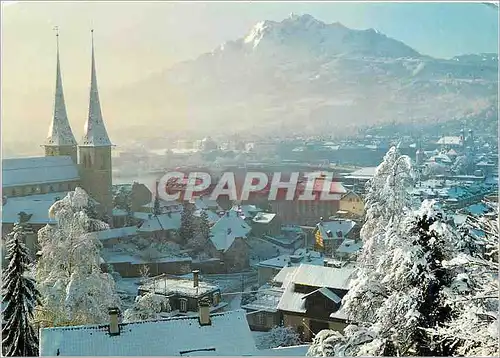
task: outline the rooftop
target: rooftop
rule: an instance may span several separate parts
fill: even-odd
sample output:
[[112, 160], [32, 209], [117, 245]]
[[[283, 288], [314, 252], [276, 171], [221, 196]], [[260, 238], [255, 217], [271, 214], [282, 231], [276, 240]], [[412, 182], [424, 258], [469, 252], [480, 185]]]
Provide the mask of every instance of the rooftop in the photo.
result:
[[[180, 228], [181, 224], [181, 212], [171, 212], [173, 213], [162, 214], [158, 215], [148, 214], [147, 219], [139, 226], [138, 231], [141, 232], [152, 232], [166, 230], [176, 230]], [[135, 215], [139, 213], [134, 213], [134, 217], [146, 218], [144, 215]]]
[[2, 224], [12, 224], [18, 222], [20, 212], [24, 212], [29, 215], [32, 215], [28, 222], [32, 224], [43, 224], [54, 223], [55, 221], [49, 218], [48, 211], [57, 199], [55, 198], [63, 199], [67, 194], [67, 192], [60, 192], [56, 193], [52, 193], [8, 198], [2, 208]]
[[80, 179], [77, 167], [69, 156], [51, 156], [47, 157], [33, 157], [5, 159], [2, 160], [2, 185], [4, 188], [28, 185], [46, 184], [76, 181]]
[[140, 290], [152, 292], [159, 294], [168, 296], [171, 295], [178, 295], [192, 297], [197, 297], [219, 290], [218, 286], [199, 281], [198, 287], [194, 287], [194, 281], [189, 279], [177, 278], [164, 276], [160, 276], [151, 279], [148, 283], [139, 287]]
[[236, 238], [246, 238], [251, 229], [249, 225], [239, 216], [237, 212], [232, 211], [228, 211], [212, 226], [211, 231], [212, 236], [210, 238], [217, 250], [225, 250], [229, 249]]
[[200, 326], [197, 316], [177, 317], [161, 320], [151, 320], [124, 324], [120, 324], [120, 335], [110, 336], [108, 332], [108, 325], [97, 325], [45, 328], [40, 330], [40, 356], [160, 356], [209, 355], [238, 356], [255, 354], [255, 343], [247, 322], [243, 309], [221, 313], [211, 314], [211, 325]]

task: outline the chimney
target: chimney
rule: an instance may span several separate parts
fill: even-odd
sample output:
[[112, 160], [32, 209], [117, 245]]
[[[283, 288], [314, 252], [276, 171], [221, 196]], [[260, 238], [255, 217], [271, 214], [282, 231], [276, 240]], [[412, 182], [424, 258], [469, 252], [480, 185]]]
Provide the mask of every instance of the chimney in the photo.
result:
[[112, 335], [120, 335], [120, 329], [118, 321], [118, 316], [119, 312], [118, 308], [114, 307], [113, 308], [109, 308], [109, 317], [110, 321], [109, 326], [109, 334]]
[[226, 211], [226, 216], [229, 217], [230, 213], [229, 211]]
[[199, 270], [194, 270], [192, 271], [193, 275], [193, 287], [198, 287], [199, 285]]
[[324, 267], [328, 267], [328, 260], [323, 260], [323, 265]]
[[199, 302], [199, 324], [202, 326], [209, 325], [211, 324], [210, 315], [210, 303], [206, 300], [205, 299]]

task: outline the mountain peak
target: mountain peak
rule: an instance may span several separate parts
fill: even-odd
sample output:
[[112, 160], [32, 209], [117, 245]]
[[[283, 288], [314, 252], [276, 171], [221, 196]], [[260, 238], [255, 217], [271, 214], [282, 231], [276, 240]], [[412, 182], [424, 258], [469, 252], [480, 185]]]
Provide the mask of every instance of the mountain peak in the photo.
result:
[[358, 30], [351, 29], [338, 22], [327, 24], [315, 18], [309, 14], [300, 15], [293, 13], [286, 18], [279, 22], [266, 20], [256, 24], [242, 40], [244, 47], [253, 52], [258, 51], [270, 51], [275, 52], [281, 49], [311, 51], [311, 54], [317, 53], [334, 55], [345, 54], [356, 54], [371, 57], [422, 57], [419, 53], [403, 43], [388, 37], [374, 29]]

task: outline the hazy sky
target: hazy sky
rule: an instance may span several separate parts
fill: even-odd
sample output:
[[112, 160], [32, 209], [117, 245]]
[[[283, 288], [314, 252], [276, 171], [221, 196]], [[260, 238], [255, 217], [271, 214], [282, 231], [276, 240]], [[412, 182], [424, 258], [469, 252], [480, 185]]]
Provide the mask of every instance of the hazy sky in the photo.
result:
[[[43, 138], [51, 118], [55, 69], [55, 44], [53, 26], [58, 25], [60, 29], [62, 70], [68, 108], [76, 135], [80, 135], [87, 109], [90, 63], [90, 27], [95, 29], [98, 78], [102, 99], [122, 84], [131, 83], [180, 61], [188, 59], [211, 50], [223, 42], [244, 36], [255, 23], [262, 20], [281, 20], [293, 12], [300, 14], [308, 13], [325, 22], [340, 22], [351, 28], [374, 28], [409, 45], [422, 53], [438, 57], [451, 57], [458, 54], [482, 52], [498, 52], [498, 11], [479, 3], [324, 3], [291, 3], [225, 2], [214, 3], [120, 2], [80, 2], [29, 3], [25, 1], [2, 7], [2, 122], [5, 135], [12, 136], [17, 125], [29, 119], [36, 138]], [[113, 127], [119, 123], [108, 123]]]

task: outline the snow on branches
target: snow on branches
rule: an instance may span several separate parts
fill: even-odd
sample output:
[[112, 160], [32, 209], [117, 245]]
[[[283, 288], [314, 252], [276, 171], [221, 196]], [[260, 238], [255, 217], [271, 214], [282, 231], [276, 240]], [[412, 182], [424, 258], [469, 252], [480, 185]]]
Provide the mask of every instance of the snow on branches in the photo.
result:
[[2, 296], [2, 302], [4, 306], [2, 317], [6, 323], [2, 325], [2, 350], [4, 356], [38, 356], [38, 339], [34, 328], [32, 322], [35, 306], [40, 300], [40, 295], [35, 286], [34, 280], [27, 275], [28, 272], [29, 258], [28, 250], [24, 244], [26, 234], [22, 225], [16, 224], [11, 234], [9, 234], [7, 248], [7, 259], [9, 262], [7, 269], [3, 272]]
[[160, 315], [161, 312], [170, 312], [171, 308], [169, 300], [166, 296], [160, 295], [153, 293], [146, 293], [145, 295], [136, 297], [133, 307], [127, 309], [124, 313], [124, 322], [130, 322], [146, 320], [153, 319], [158, 319], [162, 318]]
[[100, 323], [107, 321], [108, 307], [119, 306], [119, 299], [116, 293], [114, 279], [108, 274], [102, 272], [100, 266], [101, 262], [100, 253], [102, 246], [93, 230], [98, 229], [107, 229], [108, 225], [98, 220], [89, 218], [85, 211], [90, 199], [84, 190], [78, 187], [74, 192], [70, 192], [65, 198], [53, 204], [49, 211], [50, 215], [56, 220], [57, 224], [49, 225], [39, 230], [38, 235], [41, 256], [37, 266], [37, 279], [42, 297], [43, 306], [37, 313], [37, 318], [42, 324], [50, 326], [55, 325]]

